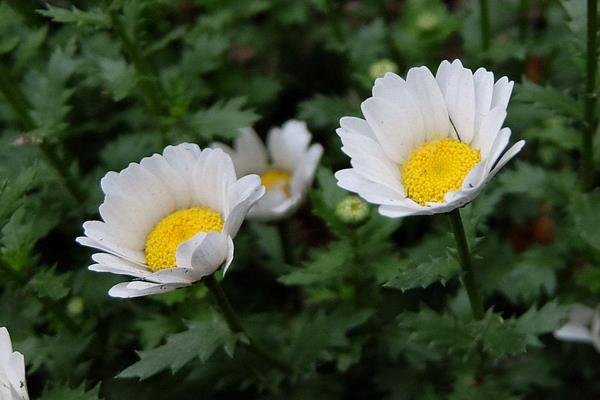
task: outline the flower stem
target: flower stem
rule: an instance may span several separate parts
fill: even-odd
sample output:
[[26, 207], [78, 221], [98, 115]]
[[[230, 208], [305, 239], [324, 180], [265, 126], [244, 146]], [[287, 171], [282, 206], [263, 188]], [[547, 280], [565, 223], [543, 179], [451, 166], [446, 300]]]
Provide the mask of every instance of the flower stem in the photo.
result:
[[[16, 83], [10, 72], [4, 65], [0, 64], [0, 91], [4, 96], [16, 115], [19, 117], [24, 128], [30, 131], [36, 129], [36, 125], [29, 112], [31, 105], [19, 86]], [[60, 181], [74, 199], [80, 203], [84, 200], [84, 196], [80, 190], [78, 185], [71, 176], [65, 163], [59, 156], [56, 147], [42, 140], [38, 146], [47, 163], [55, 170]]]
[[488, 51], [490, 47], [490, 26], [489, 5], [487, 0], [480, 0], [480, 22], [481, 44], [482, 48], [481, 49], [485, 56]]
[[582, 184], [585, 191], [591, 190], [594, 185], [593, 141], [598, 127], [598, 118], [596, 112], [597, 97], [596, 88], [597, 62], [597, 43], [596, 39], [597, 33], [597, 0], [588, 0], [587, 5], [587, 44], [586, 67], [586, 86], [584, 116], [584, 132], [582, 144]]
[[457, 208], [448, 214], [453, 231], [457, 246], [459, 261], [463, 270], [462, 281], [468, 295], [472, 311], [473, 317], [478, 320], [484, 319], [484, 311], [482, 298], [477, 285], [471, 257], [459, 209]]
[[291, 367], [286, 363], [273, 354], [259, 343], [251, 338], [243, 326], [239, 318], [235, 312], [224, 291], [213, 275], [210, 275], [202, 279], [203, 281], [215, 299], [231, 331], [235, 334], [242, 334], [247, 340], [247, 346], [250, 351], [256, 355], [268, 361], [281, 370], [285, 372], [291, 372]]

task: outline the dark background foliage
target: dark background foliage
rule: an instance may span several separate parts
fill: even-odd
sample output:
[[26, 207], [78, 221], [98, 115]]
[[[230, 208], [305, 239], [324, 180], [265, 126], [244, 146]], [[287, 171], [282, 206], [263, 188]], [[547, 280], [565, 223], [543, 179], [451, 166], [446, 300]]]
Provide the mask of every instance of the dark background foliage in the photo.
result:
[[[192, 0], [42, 1], [6, 0], [0, 3], [0, 273], [0, 325], [9, 327], [16, 348], [26, 356], [30, 396], [51, 399], [227, 398], [270, 399], [587, 399], [600, 397], [598, 356], [591, 346], [559, 343], [549, 334], [565, 320], [567, 304], [578, 301], [595, 306], [600, 289], [599, 199], [596, 194], [580, 194], [577, 178], [582, 127], [585, 14], [585, 1], [513, 0], [490, 2], [491, 34], [490, 49], [482, 49], [477, 1]], [[285, 223], [296, 244], [291, 259], [286, 260], [276, 225], [247, 222], [236, 240], [236, 260], [223, 285], [251, 333], [293, 366], [293, 372], [286, 375], [247, 352], [227, 329], [204, 285], [148, 298], [124, 300], [109, 298], [106, 291], [122, 277], [88, 271], [90, 251], [75, 244], [84, 220], [95, 218], [102, 199], [98, 180], [109, 170], [118, 170], [171, 144], [189, 141], [205, 146], [213, 140], [232, 140], [240, 127], [254, 125], [260, 134], [290, 118], [303, 119], [326, 150], [314, 190], [304, 208]], [[459, 278], [446, 216], [388, 220], [373, 213], [359, 229], [344, 225], [335, 215], [336, 205], [346, 194], [335, 185], [332, 172], [349, 164], [335, 132], [340, 116], [360, 114], [360, 102], [367, 97], [383, 61], [395, 63], [398, 74], [420, 64], [435, 69], [441, 60], [458, 58], [471, 69], [483, 66], [516, 81], [507, 123], [516, 138], [526, 138], [528, 147], [463, 211], [488, 311], [483, 321], [473, 321]]]

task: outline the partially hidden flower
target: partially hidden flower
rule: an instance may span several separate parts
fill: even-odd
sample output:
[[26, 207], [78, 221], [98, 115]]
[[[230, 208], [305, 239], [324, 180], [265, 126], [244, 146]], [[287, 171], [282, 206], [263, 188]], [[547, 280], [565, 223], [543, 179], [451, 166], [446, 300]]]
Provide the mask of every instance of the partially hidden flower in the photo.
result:
[[249, 212], [248, 217], [261, 220], [277, 220], [289, 216], [299, 208], [313, 182], [316, 170], [323, 152], [323, 147], [319, 144], [311, 144], [312, 137], [304, 121], [289, 120], [280, 127], [272, 128], [268, 134], [266, 147], [252, 128], [244, 128], [234, 142], [233, 148], [221, 143], [214, 143], [213, 147], [221, 148], [232, 157], [238, 177], [248, 174], [259, 174], [262, 182], [266, 189], [266, 193]]
[[26, 382], [25, 367], [24, 357], [21, 353], [13, 351], [11, 339], [8, 330], [4, 327], [0, 327], [0, 399], [5, 400], [29, 400]]
[[600, 351], [600, 306], [595, 309], [582, 304], [573, 304], [570, 309], [568, 322], [553, 333], [556, 338], [563, 341], [572, 342], [584, 343], [593, 345], [597, 351]]
[[505, 151], [511, 135], [510, 129], [502, 127], [514, 82], [504, 76], [495, 82], [493, 74], [481, 68], [474, 73], [456, 60], [452, 63], [445, 61], [441, 63], [435, 76], [425, 67], [411, 68], [405, 80], [393, 73], [388, 73], [382, 78], [376, 80], [372, 91], [373, 95], [360, 105], [365, 118], [343, 117], [337, 131], [343, 142], [342, 150], [351, 158], [352, 167], [335, 173], [339, 186], [357, 194], [368, 202], [379, 205], [380, 214], [394, 218], [415, 215], [428, 215], [447, 212], [471, 202], [495, 174], [522, 149], [525, 141], [520, 141]]
[[136, 280], [115, 285], [108, 293], [115, 297], [134, 297], [166, 292], [189, 285], [214, 272], [223, 264], [225, 273], [232, 261], [234, 252], [233, 240], [252, 205], [265, 193], [257, 175], [249, 175], [237, 180], [231, 157], [219, 149], [200, 149], [196, 144], [184, 144], [166, 147], [162, 155], [155, 154], [129, 166], [120, 172], [108, 172], [100, 182], [105, 196], [99, 211], [103, 221], [88, 221], [83, 224], [85, 235], [76, 239], [80, 244], [101, 250], [91, 257], [95, 262], [89, 270], [134, 276]]

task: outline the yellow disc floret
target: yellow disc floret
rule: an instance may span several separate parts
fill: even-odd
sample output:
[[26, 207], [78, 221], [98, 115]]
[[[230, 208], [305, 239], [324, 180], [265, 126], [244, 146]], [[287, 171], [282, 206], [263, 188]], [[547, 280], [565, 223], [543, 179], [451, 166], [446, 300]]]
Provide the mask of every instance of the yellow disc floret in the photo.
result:
[[178, 246], [200, 232], [205, 232], [222, 231], [223, 227], [223, 220], [220, 214], [212, 209], [201, 207], [183, 209], [175, 212], [162, 219], [153, 229], [148, 236], [146, 242], [145, 253], [146, 263], [152, 271], [176, 267], [176, 251]]
[[289, 173], [285, 171], [277, 169], [270, 169], [261, 175], [261, 181], [267, 191], [278, 189], [282, 190], [285, 194], [289, 196], [289, 191], [290, 187], [291, 177]]
[[461, 189], [464, 178], [469, 172], [481, 159], [480, 152], [466, 144], [450, 138], [446, 138], [429, 142], [414, 150], [406, 163], [401, 167], [402, 183], [406, 191], [407, 197], [424, 206], [428, 202], [443, 202], [445, 193]]

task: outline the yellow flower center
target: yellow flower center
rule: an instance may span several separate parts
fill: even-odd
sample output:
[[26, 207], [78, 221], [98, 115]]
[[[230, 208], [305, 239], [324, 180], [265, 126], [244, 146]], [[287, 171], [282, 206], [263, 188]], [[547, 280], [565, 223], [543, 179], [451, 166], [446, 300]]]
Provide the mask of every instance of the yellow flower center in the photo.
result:
[[267, 191], [270, 191], [278, 189], [282, 190], [288, 197], [289, 193], [291, 178], [290, 174], [288, 172], [276, 169], [268, 170], [260, 176], [262, 184], [264, 185]]
[[146, 263], [151, 270], [154, 271], [176, 267], [176, 251], [178, 246], [191, 238], [200, 232], [205, 232], [222, 231], [223, 227], [223, 220], [220, 214], [211, 209], [202, 207], [195, 207], [193, 208], [179, 210], [169, 215], [160, 221], [153, 229], [148, 236], [146, 242], [145, 253]]
[[409, 198], [422, 205], [428, 202], [443, 202], [445, 193], [461, 189], [464, 178], [481, 159], [480, 153], [468, 145], [454, 139], [447, 138], [429, 142], [414, 150], [406, 163], [401, 167], [402, 183]]

